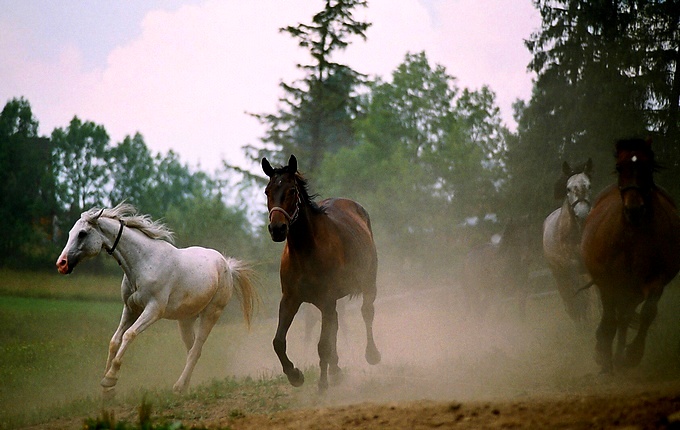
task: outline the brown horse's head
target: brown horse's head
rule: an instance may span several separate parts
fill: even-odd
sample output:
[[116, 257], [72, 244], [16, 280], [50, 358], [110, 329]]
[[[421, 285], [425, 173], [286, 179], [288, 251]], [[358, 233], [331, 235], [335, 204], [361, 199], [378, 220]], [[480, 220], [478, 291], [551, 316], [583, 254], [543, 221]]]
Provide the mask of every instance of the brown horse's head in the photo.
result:
[[268, 229], [272, 239], [276, 242], [281, 242], [286, 239], [290, 226], [298, 217], [301, 205], [301, 190], [298, 186], [297, 173], [297, 160], [294, 155], [291, 155], [287, 166], [277, 168], [273, 168], [265, 157], [262, 160], [262, 167], [264, 172], [269, 178], [269, 182], [265, 189], [269, 214], [269, 222]]
[[623, 203], [625, 215], [631, 223], [638, 224], [647, 213], [651, 191], [655, 188], [653, 174], [657, 167], [651, 147], [651, 142], [640, 139], [619, 140], [616, 145], [616, 169], [618, 176], [618, 187]]

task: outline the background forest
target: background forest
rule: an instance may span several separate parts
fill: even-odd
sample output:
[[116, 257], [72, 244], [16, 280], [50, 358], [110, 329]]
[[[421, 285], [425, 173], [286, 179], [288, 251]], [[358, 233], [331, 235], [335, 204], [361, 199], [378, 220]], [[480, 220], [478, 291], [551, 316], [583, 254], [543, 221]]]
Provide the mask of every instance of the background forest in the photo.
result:
[[[124, 200], [156, 218], [162, 218], [176, 232], [178, 246], [204, 245], [276, 270], [280, 248], [271, 243], [264, 227], [266, 214], [259, 160], [265, 155], [274, 163], [284, 163], [292, 152], [320, 197], [343, 196], [359, 200], [371, 214], [381, 257], [414, 266], [452, 268], [471, 246], [487, 241], [513, 217], [529, 217], [538, 245], [542, 220], [560, 204], [553, 199], [553, 181], [559, 177], [561, 162], [580, 163], [591, 157], [595, 165], [594, 194], [612, 181], [614, 140], [632, 136], [651, 137], [657, 158], [665, 168], [656, 179], [678, 200], [680, 196], [679, 166], [680, 162], [680, 3], [676, 1], [536, 1], [542, 20], [541, 28], [525, 42], [534, 59], [528, 66], [537, 75], [531, 99], [515, 103], [516, 132], [502, 123], [493, 88], [462, 89], [444, 67], [429, 62], [426, 52], [406, 53], [402, 63], [387, 77], [369, 77], [333, 60], [335, 52], [351, 48], [351, 41], [364, 37], [370, 23], [355, 21], [352, 11], [367, 5], [363, 0], [330, 1], [310, 22], [280, 29], [310, 53], [308, 63], [299, 65], [305, 77], [299, 81], [281, 83], [280, 110], [272, 113], [251, 113], [267, 127], [260, 144], [243, 148], [254, 163], [250, 171], [234, 168], [224, 159], [223, 168], [211, 174], [185, 164], [175, 152], [151, 154], [141, 133], [112, 143], [104, 126], [76, 117], [47, 136], [38, 136], [38, 119], [32, 114], [30, 102], [19, 95], [6, 103], [0, 115], [0, 219], [4, 220], [0, 243], [0, 266], [51, 270], [69, 229], [82, 212], [94, 206], [112, 206]], [[100, 259], [93, 267], [104, 269], [107, 263]]]

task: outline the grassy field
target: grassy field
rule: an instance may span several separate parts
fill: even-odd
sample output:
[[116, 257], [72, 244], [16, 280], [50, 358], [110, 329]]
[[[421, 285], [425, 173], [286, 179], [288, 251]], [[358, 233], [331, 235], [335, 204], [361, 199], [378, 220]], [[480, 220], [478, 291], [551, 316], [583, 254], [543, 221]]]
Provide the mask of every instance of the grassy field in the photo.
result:
[[[0, 382], [0, 428], [14, 428], [21, 424], [41, 421], [52, 417], [89, 412], [94, 416], [99, 413], [101, 389], [98, 383], [103, 374], [110, 338], [117, 326], [122, 308], [120, 297], [120, 276], [99, 276], [85, 273], [66, 276], [48, 273], [29, 273], [0, 269]], [[155, 397], [173, 399], [170, 389], [181, 372], [185, 356], [176, 323], [163, 320], [153, 325], [136, 340], [126, 354], [120, 376], [118, 398], [135, 403], [149, 390], [156, 391]], [[235, 350], [243, 341], [244, 325], [238, 321], [241, 317], [237, 300], [232, 300], [209, 339], [191, 385], [205, 384], [228, 391], [240, 379], [254, 391], [276, 383], [269, 371], [263, 370], [258, 382], [241, 372], [239, 379], [228, 369]]]

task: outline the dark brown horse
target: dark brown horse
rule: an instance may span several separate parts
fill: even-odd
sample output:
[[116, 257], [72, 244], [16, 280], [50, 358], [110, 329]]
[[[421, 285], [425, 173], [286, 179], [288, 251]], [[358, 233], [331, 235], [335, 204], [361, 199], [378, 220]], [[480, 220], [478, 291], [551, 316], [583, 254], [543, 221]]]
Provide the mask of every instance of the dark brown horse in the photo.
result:
[[309, 194], [306, 181], [297, 170], [297, 160], [292, 154], [286, 167], [273, 168], [265, 157], [262, 161], [263, 172], [270, 178], [265, 190], [269, 213], [269, 233], [275, 242], [286, 241], [281, 260], [280, 275], [282, 294], [279, 309], [279, 319], [273, 347], [292, 386], [301, 386], [304, 382], [303, 374], [289, 359], [286, 353], [286, 334], [302, 302], [314, 304], [322, 313], [321, 333], [318, 348], [320, 367], [319, 389], [323, 391], [328, 387], [328, 373], [334, 378], [339, 379], [341, 375], [336, 347], [337, 342], [338, 320], [335, 301], [346, 296], [363, 295], [362, 314], [366, 327], [367, 344], [365, 356], [368, 364], [376, 364], [382, 359], [373, 339], [374, 300], [376, 296], [377, 255], [368, 214], [362, 206], [351, 200], [340, 198], [326, 199], [317, 204]]
[[464, 261], [463, 274], [463, 288], [469, 313], [477, 317], [484, 317], [487, 311], [492, 307], [508, 300], [513, 300], [517, 301], [520, 317], [524, 316], [528, 290], [529, 267], [531, 263], [531, 230], [526, 216], [519, 219], [511, 219], [505, 227], [498, 243], [488, 243], [477, 246], [468, 252]]
[[[680, 219], [675, 205], [669, 195], [654, 183], [653, 174], [657, 167], [650, 143], [640, 139], [618, 141], [616, 145], [616, 170], [618, 174], [618, 183], [611, 185], [600, 194], [585, 222], [581, 248], [584, 263], [599, 289], [602, 303], [602, 318], [596, 333], [596, 357], [604, 372], [611, 372], [614, 365], [634, 366], [640, 363], [644, 352], [647, 332], [657, 313], [657, 305], [665, 286], [673, 279], [680, 269]], [[637, 306], [642, 303], [638, 332], [631, 344], [626, 347], [626, 333]], [[612, 345], [615, 335], [617, 339], [616, 352], [612, 358]]]

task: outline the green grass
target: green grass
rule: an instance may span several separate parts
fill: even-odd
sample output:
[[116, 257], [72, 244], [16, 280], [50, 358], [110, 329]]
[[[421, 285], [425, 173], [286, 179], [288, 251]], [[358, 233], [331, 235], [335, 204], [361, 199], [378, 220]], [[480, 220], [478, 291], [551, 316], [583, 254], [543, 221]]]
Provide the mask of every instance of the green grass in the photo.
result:
[[[47, 273], [33, 273], [0, 269], [0, 387], [0, 429], [41, 422], [59, 417], [78, 416], [97, 416], [100, 410], [101, 389], [99, 382], [103, 375], [109, 341], [119, 322], [122, 308], [119, 291], [121, 276], [100, 276], [87, 273], [75, 273], [69, 276]], [[138, 405], [142, 394], [150, 390], [156, 399], [168, 398], [171, 403], [178, 399], [169, 391], [184, 367], [185, 351], [175, 321], [160, 320], [135, 340], [125, 355], [118, 385], [118, 399]], [[236, 380], [212, 383], [211, 379], [230, 378], [230, 361], [243, 360], [234, 356], [247, 332], [241, 322], [229, 323], [241, 318], [238, 300], [232, 300], [222, 319], [209, 338], [192, 380], [192, 388], [208, 382], [207, 389], [214, 398], [226, 395]], [[254, 396], [250, 403], [244, 402], [243, 410], [260, 409], [258, 397]], [[251, 390], [264, 390], [254, 381], [250, 381]]]
[[96, 384], [105, 360], [107, 339], [111, 334], [111, 327], [117, 320], [121, 305], [111, 303], [10, 297], [0, 297], [0, 325], [4, 328], [0, 333], [0, 381], [0, 417], [12, 416], [19, 412], [32, 414], [47, 406], [53, 406], [76, 399], [95, 395]]
[[29, 272], [6, 269], [0, 269], [0, 296], [9, 296], [39, 298], [50, 298], [97, 301], [115, 301], [120, 302], [120, 288], [122, 277], [122, 271], [117, 275], [98, 275], [85, 272], [75, 272], [69, 275], [62, 275], [57, 272]]

